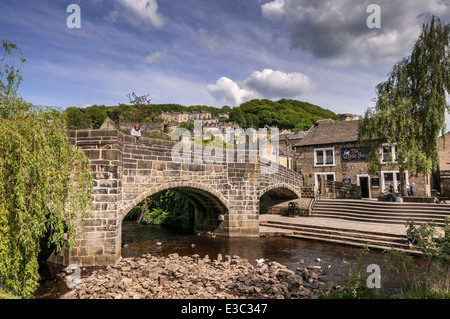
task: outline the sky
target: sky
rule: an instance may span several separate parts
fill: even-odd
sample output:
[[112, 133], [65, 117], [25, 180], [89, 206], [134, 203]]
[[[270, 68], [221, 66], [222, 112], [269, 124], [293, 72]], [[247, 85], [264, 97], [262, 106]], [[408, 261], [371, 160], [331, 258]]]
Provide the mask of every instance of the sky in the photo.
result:
[[[0, 0], [0, 39], [15, 43], [21, 48], [27, 61], [23, 67], [23, 82], [18, 92], [26, 101], [36, 104], [66, 108], [71, 106], [84, 107], [95, 104], [114, 105], [129, 102], [127, 94], [148, 95], [154, 104], [173, 103], [185, 105], [234, 106], [255, 98], [277, 100], [283, 98], [302, 100], [331, 110], [336, 113], [350, 113], [363, 115], [366, 109], [374, 105], [376, 85], [386, 80], [394, 64], [410, 54], [425, 19], [433, 14], [450, 21], [450, 0], [198, 0]], [[72, 3], [80, 7], [80, 28], [68, 28], [68, 20], [72, 21], [74, 11], [66, 11]], [[378, 20], [374, 20], [373, 11], [367, 10], [374, 3], [381, 9]], [[368, 21], [380, 21], [379, 28], [369, 28]]]

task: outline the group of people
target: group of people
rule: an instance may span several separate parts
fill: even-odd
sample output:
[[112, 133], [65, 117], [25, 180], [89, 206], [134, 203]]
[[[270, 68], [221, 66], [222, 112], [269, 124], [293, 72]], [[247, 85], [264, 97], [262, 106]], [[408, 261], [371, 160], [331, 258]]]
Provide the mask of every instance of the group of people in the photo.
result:
[[416, 194], [415, 183], [412, 183], [411, 187], [409, 183], [407, 185], [407, 190], [408, 196], [415, 196]]
[[[393, 182], [391, 182], [389, 186], [389, 190], [387, 196], [388, 201], [396, 201], [396, 193]], [[406, 188], [408, 196], [416, 196], [416, 192], [415, 183], [411, 183], [413, 184], [411, 186], [408, 182]], [[397, 190], [400, 197], [401, 195], [402, 197], [402, 187], [400, 183], [399, 182]]]

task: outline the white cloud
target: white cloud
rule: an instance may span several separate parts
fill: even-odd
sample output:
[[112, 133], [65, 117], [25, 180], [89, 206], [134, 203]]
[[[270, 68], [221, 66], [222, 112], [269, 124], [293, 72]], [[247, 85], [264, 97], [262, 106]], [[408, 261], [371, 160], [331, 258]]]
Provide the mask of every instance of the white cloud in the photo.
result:
[[296, 96], [313, 90], [315, 86], [311, 79], [307, 76], [299, 72], [293, 73], [286, 73], [269, 69], [266, 69], [261, 72], [255, 71], [250, 77], [245, 80], [245, 85], [265, 97], [273, 98], [280, 97], [285, 97], [287, 98]]
[[236, 106], [241, 104], [249, 100], [259, 98], [292, 98], [311, 91], [315, 89], [315, 85], [309, 77], [299, 72], [293, 73], [287, 73], [266, 69], [260, 72], [258, 71], [253, 72], [250, 77], [238, 84], [238, 83], [226, 77], [221, 78], [214, 84], [207, 85], [207, 90], [212, 96], [218, 100], [224, 100], [232, 103]]
[[152, 53], [145, 58], [145, 62], [150, 64], [158, 62], [159, 60], [163, 58], [166, 54], [165, 52], [158, 51], [153, 53]]
[[158, 5], [157, 0], [116, 0], [116, 3], [126, 10], [114, 10], [110, 17], [117, 21], [119, 15], [123, 13], [123, 17], [130, 23], [138, 27], [150, 24], [156, 28], [160, 28], [166, 23], [166, 18], [158, 12]]
[[263, 16], [268, 19], [273, 21], [277, 21], [281, 19], [286, 13], [285, 8], [285, 1], [283, 0], [275, 0], [275, 1], [263, 4], [261, 7]]
[[214, 84], [207, 85], [206, 89], [216, 100], [220, 101], [224, 101], [231, 102], [235, 106], [239, 105], [247, 101], [258, 97], [258, 94], [256, 92], [245, 89], [240, 88], [238, 84], [230, 79], [226, 77], [222, 77]]

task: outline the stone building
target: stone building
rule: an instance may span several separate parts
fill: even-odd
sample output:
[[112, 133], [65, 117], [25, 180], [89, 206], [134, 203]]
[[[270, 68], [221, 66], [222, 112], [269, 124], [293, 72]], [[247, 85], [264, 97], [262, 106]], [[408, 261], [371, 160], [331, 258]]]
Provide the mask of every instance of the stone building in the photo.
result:
[[304, 138], [308, 132], [292, 132], [289, 130], [285, 130], [280, 133], [279, 138], [279, 164], [291, 169], [295, 170], [296, 168], [295, 159], [296, 155], [294, 146], [300, 142]]
[[101, 124], [100, 130], [112, 130], [116, 128], [116, 126], [115, 122], [108, 117], [107, 117], [102, 125]]
[[219, 118], [223, 118], [230, 119], [230, 117], [229, 113], [220, 113], [216, 116]]
[[[358, 145], [359, 120], [353, 120], [345, 117], [339, 122], [335, 122], [331, 119], [318, 121], [302, 139], [295, 146], [297, 157], [297, 169], [304, 177], [305, 186], [314, 186], [319, 187], [320, 176], [324, 175], [326, 180], [354, 184], [361, 187], [362, 198], [375, 198], [387, 192], [392, 182], [397, 190], [400, 182], [400, 173], [397, 168], [393, 169], [387, 165], [388, 157], [396, 158], [396, 145], [385, 145], [381, 150], [381, 168], [377, 175], [370, 175], [365, 160], [370, 150]], [[407, 183], [415, 183], [416, 195], [431, 195], [431, 182], [429, 176], [414, 176], [406, 171], [405, 178]]]
[[440, 189], [441, 196], [445, 197], [450, 198], [450, 132], [446, 132], [446, 145], [444, 149], [444, 139], [442, 136], [439, 141], [439, 149], [440, 147], [439, 156], [439, 165], [438, 172], [435, 176], [437, 177], [437, 189]]
[[166, 122], [171, 123], [169, 122], [185, 123], [192, 122], [196, 120], [210, 120], [212, 119], [212, 115], [210, 111], [183, 111], [179, 112], [164, 112], [160, 114], [160, 117]]
[[294, 170], [295, 151], [289, 148], [289, 152], [285, 147], [279, 147], [278, 152], [278, 163], [283, 166], [290, 169]]

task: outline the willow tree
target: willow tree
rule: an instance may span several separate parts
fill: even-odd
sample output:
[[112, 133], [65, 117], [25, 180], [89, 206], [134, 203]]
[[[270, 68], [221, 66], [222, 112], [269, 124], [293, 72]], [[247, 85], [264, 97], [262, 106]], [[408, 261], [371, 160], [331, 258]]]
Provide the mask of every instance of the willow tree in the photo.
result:
[[450, 25], [432, 15], [423, 25], [421, 34], [414, 46], [411, 56], [403, 59], [394, 66], [387, 81], [379, 84], [377, 88], [376, 106], [367, 110], [360, 124], [359, 141], [371, 146], [371, 151], [367, 160], [371, 174], [376, 174], [380, 169], [381, 148], [385, 145], [396, 146], [396, 157], [390, 157], [388, 164], [393, 167], [397, 165], [400, 172], [401, 184], [405, 186], [404, 173], [409, 171], [416, 175], [420, 173], [429, 174], [436, 169], [439, 162], [439, 147], [438, 142], [439, 136], [446, 132], [445, 115], [450, 108], [446, 100], [446, 95], [450, 90], [450, 63], [449, 57]]
[[21, 80], [21, 65], [24, 61], [19, 48], [11, 43], [2, 41], [5, 53], [1, 61], [0, 82], [0, 294], [5, 291], [23, 298], [31, 298], [40, 281], [38, 257], [41, 251], [41, 242], [44, 237], [47, 245], [60, 252], [63, 247], [71, 248], [75, 241], [75, 232], [74, 221], [89, 212], [92, 188], [92, 179], [89, 162], [82, 152], [75, 149], [71, 146], [66, 133], [64, 114], [58, 110], [30, 105], [17, 95], [17, 89]]

